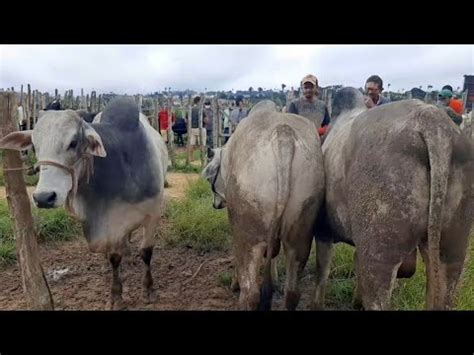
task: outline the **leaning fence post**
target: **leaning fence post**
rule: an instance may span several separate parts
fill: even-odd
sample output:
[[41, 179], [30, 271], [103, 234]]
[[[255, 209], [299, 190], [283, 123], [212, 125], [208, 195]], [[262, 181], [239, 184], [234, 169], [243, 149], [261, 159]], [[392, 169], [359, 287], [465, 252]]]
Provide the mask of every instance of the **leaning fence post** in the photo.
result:
[[[34, 222], [31, 211], [31, 206], [26, 187], [22, 170], [11, 171], [7, 171], [8, 168], [18, 168], [22, 166], [22, 162], [19, 151], [5, 150], [3, 167], [4, 171], [6, 194], [10, 212], [13, 217], [16, 246], [23, 288], [27, 300], [28, 308], [38, 310], [53, 310], [54, 306], [52, 296], [39, 260], [37, 238], [35, 230]], [[16, 99], [14, 91], [13, 93], [0, 93], [0, 133], [2, 137], [14, 131], [17, 131], [15, 121]]]

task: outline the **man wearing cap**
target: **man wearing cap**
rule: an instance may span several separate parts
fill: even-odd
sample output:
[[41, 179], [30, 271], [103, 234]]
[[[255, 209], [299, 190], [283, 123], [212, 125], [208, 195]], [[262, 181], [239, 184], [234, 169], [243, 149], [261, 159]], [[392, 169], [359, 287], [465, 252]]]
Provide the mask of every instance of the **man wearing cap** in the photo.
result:
[[287, 109], [287, 112], [303, 116], [307, 118], [313, 122], [320, 135], [324, 134], [326, 127], [330, 123], [330, 118], [326, 104], [321, 100], [317, 99], [318, 87], [318, 80], [314, 75], [308, 74], [301, 80], [301, 84], [303, 95], [291, 102]]
[[460, 125], [462, 122], [462, 116], [456, 113], [449, 105], [453, 95], [451, 91], [447, 89], [444, 89], [439, 93], [437, 106], [445, 110], [450, 118], [453, 120], [456, 125]]
[[[463, 113], [463, 101], [458, 99], [454, 97], [454, 94], [453, 94], [451, 99], [449, 102], [449, 107], [451, 107], [457, 114], [462, 115]], [[444, 90], [448, 89], [447, 90], [451, 91], [451, 93], [454, 93], [452, 86], [448, 85], [446, 85], [441, 89]]]
[[390, 99], [380, 95], [383, 90], [383, 82], [381, 78], [377, 75], [372, 75], [366, 80], [365, 89], [366, 94], [365, 101], [367, 107], [370, 108], [388, 103], [390, 102]]

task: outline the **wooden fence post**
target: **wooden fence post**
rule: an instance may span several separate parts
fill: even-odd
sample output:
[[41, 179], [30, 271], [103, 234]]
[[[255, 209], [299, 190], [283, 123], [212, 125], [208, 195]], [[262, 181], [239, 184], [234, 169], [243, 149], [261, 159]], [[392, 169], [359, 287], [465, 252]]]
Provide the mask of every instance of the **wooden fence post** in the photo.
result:
[[26, 121], [26, 129], [29, 130], [30, 130], [31, 126], [30, 120], [31, 114], [31, 88], [30, 84], [27, 84], [27, 89], [26, 104], [24, 109], [24, 113]]
[[96, 106], [97, 101], [96, 92], [94, 91], [91, 92], [90, 103], [90, 112], [97, 112], [97, 104]]
[[204, 157], [205, 153], [206, 141], [204, 137], [206, 131], [204, 127], [203, 126], [203, 120], [204, 106], [205, 98], [204, 94], [202, 95], [201, 96], [200, 108], [199, 115], [199, 123], [200, 141], [201, 161], [201, 166], [204, 167], [205, 161]]
[[86, 110], [89, 112], [91, 112], [90, 105], [90, 101], [89, 94], [87, 94], [86, 97]]
[[213, 132], [212, 130], [213, 138], [213, 143], [212, 147], [213, 149], [219, 146], [218, 144], [218, 140], [220, 140], [220, 135], [221, 121], [219, 115], [219, 111], [218, 107], [217, 96], [215, 96], [212, 101], [212, 105], [213, 125]]
[[37, 101], [38, 97], [37, 90], [34, 90], [33, 92], [32, 101], [33, 105], [32, 106], [32, 125], [34, 128], [36, 121], [37, 107], [36, 109]]
[[187, 152], [186, 165], [189, 165], [192, 159], [192, 155], [191, 151], [192, 149], [191, 145], [192, 125], [192, 107], [191, 94], [188, 103], [188, 111], [187, 132]]
[[159, 101], [157, 97], [155, 100], [155, 113], [153, 121], [155, 129], [159, 132], [158, 115], [160, 109], [159, 105]]
[[173, 103], [172, 98], [168, 98], [168, 127], [167, 131], [168, 145], [168, 153], [171, 161], [172, 167], [176, 166], [174, 147], [174, 137], [172, 129], [172, 105]]
[[44, 110], [49, 103], [50, 101], [50, 96], [49, 92], [47, 92], [45, 93], [44, 104], [43, 108]]
[[[28, 307], [35, 310], [53, 310], [54, 306], [52, 296], [50, 291], [39, 260], [37, 238], [35, 230], [34, 222], [31, 211], [31, 206], [24, 179], [23, 171], [8, 171], [4, 170], [5, 184], [7, 199], [11, 214], [13, 217], [16, 246], [22, 281], [23, 289], [26, 296]], [[16, 100], [15, 93], [0, 93], [0, 133], [2, 137], [13, 131], [17, 131], [14, 118], [16, 107]], [[5, 150], [4, 155], [4, 169], [13, 168], [18, 168], [22, 166], [22, 162], [19, 151]]]
[[87, 109], [85, 103], [84, 92], [83, 88], [81, 88], [80, 105], [80, 109]]

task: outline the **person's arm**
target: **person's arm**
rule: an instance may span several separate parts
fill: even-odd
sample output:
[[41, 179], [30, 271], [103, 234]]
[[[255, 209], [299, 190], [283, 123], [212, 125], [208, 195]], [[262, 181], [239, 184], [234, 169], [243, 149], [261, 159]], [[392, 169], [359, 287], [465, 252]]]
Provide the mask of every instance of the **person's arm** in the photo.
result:
[[450, 108], [449, 108], [447, 112], [448, 114], [454, 122], [455, 124], [459, 126], [462, 122], [463, 121], [462, 116], [457, 114], [455, 111]]

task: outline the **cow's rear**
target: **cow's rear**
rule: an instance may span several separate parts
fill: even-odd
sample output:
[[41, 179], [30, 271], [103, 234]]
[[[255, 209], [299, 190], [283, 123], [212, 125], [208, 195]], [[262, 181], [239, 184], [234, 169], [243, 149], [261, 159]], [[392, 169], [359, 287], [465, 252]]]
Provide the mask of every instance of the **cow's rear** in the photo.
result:
[[413, 100], [383, 106], [361, 113], [355, 114], [352, 120], [341, 124], [333, 137], [329, 137], [323, 148], [328, 179], [326, 196], [327, 218], [334, 240], [348, 242], [356, 246], [357, 299], [361, 296], [365, 309], [386, 309], [390, 307], [390, 298], [397, 272], [403, 263], [405, 273], [412, 274], [416, 265], [412, 259], [419, 247], [427, 267], [428, 282], [427, 307], [440, 309], [451, 306], [455, 288], [463, 265], [472, 215], [472, 147], [459, 130], [444, 113], [432, 106]]
[[[279, 252], [281, 242], [285, 250], [287, 265], [287, 278], [285, 288], [285, 304], [288, 309], [294, 309], [299, 301], [298, 281], [308, 257], [312, 241], [312, 227], [323, 196], [324, 176], [320, 143], [312, 124], [307, 119], [294, 115], [277, 113], [274, 109], [257, 109], [240, 124], [222, 154], [220, 165], [225, 185], [223, 189], [233, 233], [234, 251], [240, 288], [240, 304], [242, 309], [270, 309], [272, 289], [271, 261]], [[214, 170], [212, 161], [204, 176], [219, 183], [220, 175], [213, 178], [208, 172]]]

